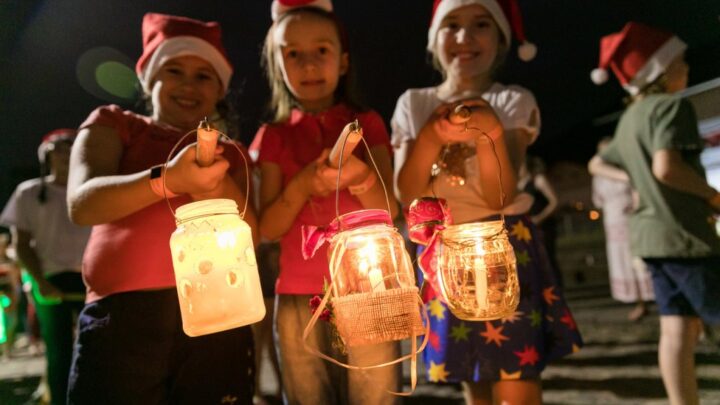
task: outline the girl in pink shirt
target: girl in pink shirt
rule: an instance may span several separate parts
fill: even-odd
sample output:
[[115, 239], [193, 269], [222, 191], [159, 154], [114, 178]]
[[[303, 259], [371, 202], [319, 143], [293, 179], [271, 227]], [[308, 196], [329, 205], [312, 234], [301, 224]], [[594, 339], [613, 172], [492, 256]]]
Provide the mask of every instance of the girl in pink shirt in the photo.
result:
[[[83, 275], [88, 287], [88, 299], [79, 321], [68, 395], [69, 403], [129, 404], [134, 403], [252, 403], [254, 365], [252, 335], [249, 326], [208, 335], [190, 338], [183, 332], [168, 239], [176, 227], [164, 197], [162, 175], [173, 209], [191, 201], [212, 198], [231, 198], [241, 207], [245, 202], [245, 170], [234, 147], [217, 148], [214, 162], [208, 168], [196, 164], [194, 145], [187, 145], [170, 161], [164, 174], [158, 169], [185, 133], [196, 128], [203, 118], [216, 116], [216, 107], [227, 91], [233, 69], [222, 47], [220, 25], [175, 16], [147, 13], [143, 21], [143, 53], [136, 66], [138, 77], [153, 109], [149, 116], [138, 115], [115, 106], [104, 106], [95, 110], [82, 125], [71, 156], [68, 202], [71, 217], [76, 223], [94, 226], [83, 262]], [[255, 230], [257, 222], [252, 210], [247, 210], [244, 219]]]
[[[376, 112], [359, 108], [353, 101], [349, 87], [351, 65], [345, 32], [328, 1], [315, 1], [298, 7], [277, 0], [273, 4], [274, 22], [267, 34], [263, 61], [272, 91], [273, 121], [260, 128], [250, 150], [257, 155], [261, 173], [260, 194], [260, 232], [263, 237], [281, 242], [280, 272], [277, 284], [275, 327], [286, 403], [330, 404], [337, 403], [392, 403], [396, 399], [385, 391], [398, 389], [400, 368], [388, 367], [362, 372], [341, 369], [304, 350], [301, 335], [311, 316], [308, 302], [315, 295], [323, 293], [323, 280], [330, 280], [326, 246], [306, 261], [301, 254], [301, 226], [306, 225], [325, 226], [335, 218], [335, 194], [339, 193], [340, 214], [365, 208], [387, 209], [386, 197], [364, 149], [361, 144], [343, 167], [338, 186], [336, 179], [338, 172], [327, 165], [328, 150], [335, 144], [345, 124], [357, 119], [385, 184], [390, 185], [392, 180], [389, 137], [383, 122]], [[397, 357], [398, 347], [396, 341], [377, 345], [348, 348], [350, 364], [379, 364]], [[343, 357], [332, 346], [333, 337], [328, 324], [315, 326], [308, 340], [311, 345], [336, 357]], [[397, 213], [397, 205], [393, 201], [390, 208], [393, 218]]]

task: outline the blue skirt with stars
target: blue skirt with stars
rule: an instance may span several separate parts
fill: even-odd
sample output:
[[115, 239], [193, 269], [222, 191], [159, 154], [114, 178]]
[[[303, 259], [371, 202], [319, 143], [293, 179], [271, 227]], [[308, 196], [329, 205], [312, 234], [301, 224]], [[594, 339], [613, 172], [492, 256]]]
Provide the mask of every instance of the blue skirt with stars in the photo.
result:
[[495, 321], [464, 321], [455, 317], [429, 286], [425, 286], [423, 296], [430, 321], [429, 343], [423, 353], [428, 379], [432, 382], [491, 381], [518, 379], [538, 379], [547, 362], [567, 355], [579, 350], [582, 345], [582, 340], [573, 317], [565, 301], [548, 259], [539, 231], [526, 215], [505, 217], [506, 225], [516, 256], [521, 299], [514, 315]]

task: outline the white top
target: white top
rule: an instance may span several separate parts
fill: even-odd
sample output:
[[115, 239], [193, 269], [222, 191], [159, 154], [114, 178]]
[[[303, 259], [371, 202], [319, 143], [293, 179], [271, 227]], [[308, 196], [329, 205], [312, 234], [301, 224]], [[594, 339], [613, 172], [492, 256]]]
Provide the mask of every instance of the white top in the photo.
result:
[[[412, 143], [435, 109], [444, 102], [437, 96], [437, 87], [410, 89], [403, 93], [398, 100], [391, 122], [392, 136], [392, 144], [395, 151], [395, 174], [396, 178], [405, 161], [408, 143]], [[524, 129], [532, 136], [530, 143], [534, 142], [539, 133], [540, 125], [538, 107], [534, 97], [530, 91], [522, 87], [514, 85], [505, 85], [495, 82], [482, 96], [494, 109], [505, 130]], [[478, 181], [473, 181], [477, 176], [477, 156], [473, 156], [465, 160], [466, 181], [464, 185], [451, 185], [447, 179], [447, 174], [442, 172], [434, 179], [433, 187], [437, 196], [447, 199], [454, 223], [464, 223], [501, 213], [488, 207], [483, 197], [483, 192]], [[514, 215], [526, 213], [532, 205], [533, 198], [528, 193], [516, 193], [514, 200], [506, 203], [502, 213], [506, 215]], [[538, 118], [535, 127], [529, 124], [534, 111]], [[429, 187], [424, 194], [429, 197], [433, 195]]]
[[80, 272], [84, 249], [90, 235], [91, 227], [87, 226], [79, 226], [72, 223], [69, 218], [66, 200], [66, 188], [50, 183], [46, 184], [47, 201], [42, 205], [38, 200], [41, 183], [40, 179], [36, 178], [21, 183], [17, 187], [0, 216], [0, 223], [9, 226], [13, 226], [22, 231], [29, 232], [33, 239], [34, 247], [41, 262], [42, 269], [45, 275], [50, 275], [65, 271], [75, 271]]

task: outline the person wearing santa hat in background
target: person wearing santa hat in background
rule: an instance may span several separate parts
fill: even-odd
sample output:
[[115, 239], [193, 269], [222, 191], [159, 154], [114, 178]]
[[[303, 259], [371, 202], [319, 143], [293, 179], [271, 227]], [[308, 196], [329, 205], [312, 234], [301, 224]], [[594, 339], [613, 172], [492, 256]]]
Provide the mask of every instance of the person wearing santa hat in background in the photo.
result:
[[[87, 300], [80, 317], [69, 384], [68, 401], [75, 404], [184, 403], [251, 403], [254, 389], [254, 355], [252, 333], [249, 326], [192, 338], [184, 334], [168, 241], [176, 226], [168, 207], [211, 198], [232, 198], [240, 206], [245, 205], [246, 173], [236, 149], [230, 145], [218, 146], [213, 163], [205, 168], [197, 165], [194, 146], [189, 137], [164, 170], [160, 170], [175, 144], [206, 117], [218, 117], [217, 106], [227, 92], [233, 70], [222, 44], [220, 24], [149, 12], [142, 22], [143, 53], [136, 65], [136, 72], [151, 107], [148, 116], [139, 115], [114, 105], [98, 107], [82, 124], [71, 155], [68, 195], [69, 213], [75, 223], [94, 226], [83, 260], [83, 274], [87, 287]], [[249, 206], [244, 217], [257, 240], [256, 217]]]
[[720, 282], [720, 240], [716, 232], [714, 216], [720, 213], [720, 193], [707, 183], [699, 155], [705, 145], [698, 132], [697, 119], [691, 103], [676, 94], [687, 87], [688, 66], [684, 59], [686, 44], [671, 33], [636, 22], [628, 22], [621, 31], [601, 38], [599, 67], [592, 72], [593, 82], [600, 84], [608, 80], [607, 67], [611, 68], [620, 83], [630, 96], [630, 103], [620, 119], [613, 139], [608, 146], [590, 161], [589, 169], [592, 174], [612, 176], [612, 169], [622, 168], [629, 176], [630, 181], [639, 195], [639, 203], [630, 218], [630, 241], [633, 254], [644, 259], [651, 273], [660, 319], [659, 363], [664, 384], [671, 404], [698, 404], [698, 391], [695, 371], [694, 350], [702, 328], [701, 320], [712, 325], [720, 324], [720, 302], [717, 298]]
[[33, 299], [40, 327], [41, 335], [45, 343], [47, 363], [47, 383], [52, 404], [65, 404], [68, 376], [72, 355], [74, 325], [82, 306], [85, 289], [81, 274], [82, 257], [90, 232], [90, 227], [74, 225], [67, 216], [66, 190], [70, 150], [76, 135], [76, 129], [58, 129], [46, 134], [37, 150], [41, 168], [41, 177], [25, 181], [17, 187], [0, 216], [0, 223], [10, 226], [13, 232], [13, 240], [18, 258], [33, 281]]
[[[525, 159], [526, 149], [538, 136], [540, 123], [538, 107], [531, 92], [517, 85], [503, 85], [492, 78], [511, 48], [511, 28], [521, 44], [518, 51], [522, 60], [531, 60], [536, 48], [526, 40], [520, 22], [519, 9], [514, 1], [500, 3], [494, 0], [436, 0], [426, 48], [431, 53], [435, 67], [443, 74], [444, 80], [439, 86], [408, 90], [400, 96], [392, 120], [392, 141], [395, 152], [395, 186], [399, 200], [406, 206], [419, 197], [432, 196], [446, 199], [454, 224], [461, 224], [497, 217], [502, 214], [516, 255], [521, 297], [516, 312], [506, 319], [483, 322], [462, 321], [454, 316], [433, 288], [425, 288], [424, 297], [430, 316], [431, 340], [423, 354], [429, 382], [462, 382], [467, 403], [479, 404], [504, 403], [540, 404], [542, 400], [540, 374], [547, 362], [578, 350], [582, 343], [574, 321], [550, 266], [538, 229], [528, 215], [533, 198], [517, 190], [518, 172]], [[476, 131], [465, 131], [465, 125], [451, 123], [447, 114], [457, 101], [478, 106], [467, 125], [485, 132], [494, 142], [478, 136]]]
[[[386, 391], [399, 390], [401, 367], [397, 365], [365, 370], [348, 370], [329, 363], [303, 348], [303, 332], [312, 317], [308, 304], [313, 296], [323, 293], [324, 281], [330, 279], [327, 257], [327, 245], [320, 246], [314, 256], [305, 259], [302, 247], [302, 226], [328, 226], [336, 217], [336, 187], [338, 191], [339, 212], [346, 213], [366, 208], [388, 209], [388, 202], [364, 148], [359, 147], [343, 166], [339, 180], [337, 171], [327, 164], [328, 150], [335, 144], [345, 125], [357, 119], [384, 182], [389, 185], [392, 178], [389, 136], [381, 117], [374, 111], [358, 107], [351, 89], [351, 63], [345, 29], [334, 13], [330, 0], [275, 0], [272, 4], [273, 23], [266, 37], [263, 60], [272, 93], [273, 122], [260, 127], [250, 150], [257, 155], [261, 173], [260, 190], [260, 233], [269, 240], [280, 240], [280, 272], [276, 285], [275, 331], [281, 369], [284, 401], [290, 404], [395, 404], [400, 400]], [[347, 357], [336, 347], [334, 333], [328, 323], [319, 322], [306, 339], [311, 346], [353, 365], [369, 366], [389, 362], [399, 357], [399, 343], [395, 341], [370, 345], [347, 347]], [[391, 199], [390, 218], [398, 214], [397, 204]]]

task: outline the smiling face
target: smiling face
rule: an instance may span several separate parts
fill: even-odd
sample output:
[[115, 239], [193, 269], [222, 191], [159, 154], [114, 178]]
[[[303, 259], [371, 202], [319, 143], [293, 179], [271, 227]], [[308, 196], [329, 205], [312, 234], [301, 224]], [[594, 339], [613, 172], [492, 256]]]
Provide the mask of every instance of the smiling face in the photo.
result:
[[438, 32], [434, 53], [446, 75], [461, 79], [471, 79], [481, 75], [490, 75], [496, 61], [500, 48], [501, 34], [497, 25], [488, 11], [480, 5], [470, 5], [455, 9], [442, 20]]
[[301, 106], [306, 111], [315, 112], [324, 110], [333, 105], [334, 101], [334, 94], [341, 76], [347, 72], [348, 64], [348, 56], [342, 49], [336, 26], [331, 20], [312, 13], [301, 12], [289, 16], [280, 22], [274, 33], [274, 38], [276, 57], [280, 64], [285, 84]]
[[209, 63], [203, 59], [195, 56], [179, 56], [165, 62], [153, 79], [151, 87], [152, 91], [153, 119], [160, 122], [185, 130], [194, 129], [204, 117], [212, 115], [218, 102], [222, 97], [224, 92], [218, 75]]

